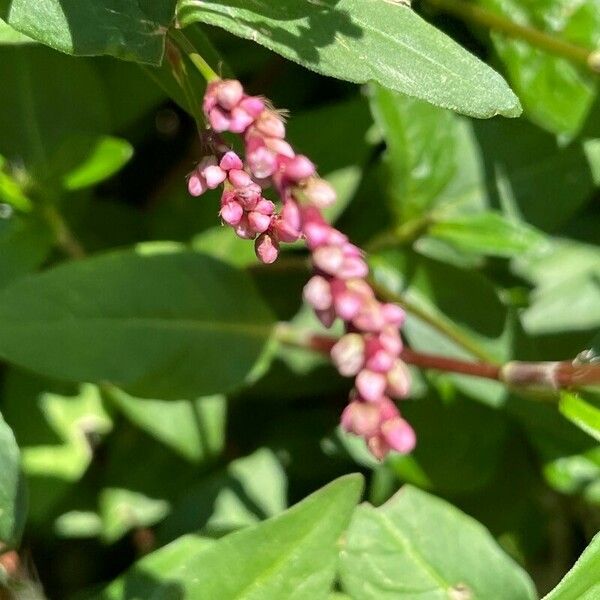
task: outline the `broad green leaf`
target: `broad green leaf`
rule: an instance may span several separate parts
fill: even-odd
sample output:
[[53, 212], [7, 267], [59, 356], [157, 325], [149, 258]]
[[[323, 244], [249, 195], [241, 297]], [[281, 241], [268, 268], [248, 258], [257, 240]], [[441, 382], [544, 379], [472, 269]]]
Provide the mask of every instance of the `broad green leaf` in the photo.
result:
[[[144, 597], [168, 598], [166, 594], [156, 591], [168, 581], [175, 592], [186, 598], [218, 598], [222, 600], [256, 600], [275, 597], [279, 600], [326, 599], [330, 590], [337, 561], [337, 542], [348, 523], [361, 492], [362, 480], [358, 475], [349, 475], [334, 481], [284, 513], [265, 522], [231, 534], [197, 551], [184, 555], [168, 570], [145, 570], [155, 580], [154, 587], [144, 590]], [[109, 587], [106, 592], [93, 597], [104, 600], [114, 598]], [[142, 596], [133, 595], [130, 600], [142, 600]]]
[[160, 64], [163, 54], [166, 30], [173, 17], [176, 0], [68, 0], [0, 0], [0, 17], [17, 30], [46, 45], [66, 53], [83, 56], [108, 54], [123, 59], [155, 64]]
[[250, 455], [235, 460], [228, 464], [226, 468], [201, 478], [186, 490], [182, 496], [173, 506], [172, 512], [162, 525], [158, 533], [160, 539], [171, 540], [189, 531], [201, 531], [210, 535], [220, 535], [250, 525], [283, 512], [287, 505], [287, 479], [280, 462], [271, 450], [261, 448]]
[[600, 409], [598, 399], [592, 393], [580, 392], [562, 391], [560, 396], [559, 409], [562, 414], [580, 428], [600, 442]]
[[46, 224], [34, 215], [22, 215], [13, 214], [9, 219], [0, 219], [0, 287], [4, 287], [21, 276], [33, 270], [41, 264], [50, 252], [53, 242], [51, 234]]
[[249, 4], [245, 0], [211, 1], [199, 3], [195, 0], [180, 0], [178, 7], [178, 20], [184, 26], [198, 21], [224, 28], [234, 34], [254, 41], [318, 73], [358, 83], [374, 81], [384, 86], [431, 103], [477, 117], [490, 117], [496, 115], [515, 116], [520, 113], [519, 102], [500, 76], [449, 38], [424, 21], [408, 7], [380, 0], [323, 0], [317, 3], [306, 0], [281, 0], [277, 2], [258, 0]]
[[129, 161], [133, 154], [133, 147], [126, 141], [115, 137], [83, 135], [79, 134], [67, 138], [52, 157], [48, 177], [59, 179], [64, 189], [71, 191], [93, 186], [108, 178], [117, 172]]
[[108, 392], [110, 398], [131, 422], [147, 432], [154, 438], [170, 447], [192, 462], [201, 462], [218, 456], [223, 449], [225, 438], [226, 399], [222, 396], [209, 396], [192, 400], [173, 400], [169, 401], [135, 398], [116, 388], [111, 388]]
[[474, 600], [486, 600], [490, 598], [512, 600], [536, 598], [534, 586], [527, 574], [502, 551], [490, 534], [484, 527], [446, 502], [410, 486], [406, 486], [381, 507], [376, 508], [364, 503], [355, 512], [341, 554], [340, 568], [343, 590], [356, 600], [393, 600], [420, 598], [427, 600], [468, 598]]
[[194, 250], [204, 253], [236, 267], [245, 267], [257, 263], [257, 258], [252, 245], [245, 240], [233, 235], [230, 228], [221, 226], [216, 226], [208, 229], [193, 237], [191, 245]]
[[533, 251], [545, 245], [545, 236], [521, 221], [511, 220], [499, 213], [490, 211], [480, 213], [439, 219], [427, 229], [428, 234], [452, 245], [462, 252], [483, 254], [492, 256], [509, 257]]
[[181, 587], [177, 580], [171, 579], [171, 574], [191, 557], [202, 552], [214, 544], [213, 540], [194, 535], [186, 535], [144, 557], [138, 561], [123, 575], [114, 581], [99, 594], [95, 594], [85, 597], [91, 600], [122, 600], [126, 598], [130, 600], [146, 600], [151, 597], [156, 600], [179, 597]]
[[600, 571], [600, 535], [596, 535], [572, 568], [555, 588], [549, 594], [544, 597], [544, 600], [594, 600], [600, 596], [600, 579], [598, 575]]
[[20, 456], [19, 449], [12, 431], [0, 413], [0, 543], [0, 551], [4, 545], [11, 546], [18, 544], [24, 525], [27, 504], [25, 487], [20, 468]]
[[456, 119], [450, 111], [445, 111], [421, 101], [391, 91], [381, 86], [372, 84], [370, 90], [371, 107], [375, 120], [383, 135], [387, 148], [386, 161], [390, 174], [389, 194], [398, 213], [404, 220], [420, 216], [433, 204], [439, 194], [449, 182], [456, 169]]
[[0, 47], [0, 81], [11, 82], [0, 96], [0, 153], [18, 168], [25, 169], [28, 179], [45, 179], [51, 158], [68, 137], [76, 133], [104, 133], [110, 129], [110, 119], [104, 96], [101, 82], [88, 63], [36, 46]]
[[[504, 65], [510, 81], [530, 119], [542, 127], [557, 133], [575, 134], [582, 125], [593, 102], [598, 88], [595, 76], [582, 66], [564, 58], [549, 54], [532, 46], [526, 42], [512, 39], [499, 33], [492, 35], [494, 45]], [[590, 51], [600, 46], [600, 7], [592, 0], [582, 0], [573, 3], [569, 0], [475, 0], [478, 4], [520, 24], [545, 31], [554, 37], [568, 41]]]
[[121, 251], [63, 265], [38, 275], [25, 278], [8, 287], [0, 295], [0, 357], [44, 375], [72, 381], [110, 382], [137, 397], [178, 399], [222, 392], [241, 385], [258, 359], [271, 332], [272, 318], [246, 275], [203, 255], [185, 252], [142, 256], [130, 251]]
[[11, 27], [4, 21], [0, 19], [0, 45], [9, 44], [25, 44], [35, 42], [30, 38], [17, 31]]

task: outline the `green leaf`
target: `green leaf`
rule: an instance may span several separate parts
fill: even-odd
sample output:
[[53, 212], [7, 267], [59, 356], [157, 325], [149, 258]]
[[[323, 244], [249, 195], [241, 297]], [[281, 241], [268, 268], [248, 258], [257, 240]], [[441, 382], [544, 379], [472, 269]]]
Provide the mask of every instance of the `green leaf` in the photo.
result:
[[174, 503], [172, 512], [162, 525], [158, 532], [158, 537], [163, 540], [171, 540], [189, 531], [201, 531], [212, 536], [219, 536], [274, 516], [284, 511], [287, 505], [287, 479], [280, 462], [270, 449], [262, 448], [249, 455], [235, 460], [228, 464], [226, 468], [202, 478], [189, 487], [178, 501]]
[[429, 235], [446, 242], [464, 252], [503, 257], [509, 257], [533, 251], [545, 244], [545, 236], [533, 228], [518, 220], [511, 220], [499, 213], [490, 211], [481, 213], [447, 218], [442, 218], [429, 227], [427, 231]]
[[249, 4], [244, 0], [214, 1], [199, 3], [194, 0], [181, 0], [178, 6], [178, 21], [185, 26], [197, 21], [221, 27], [238, 36], [252, 40], [302, 65], [319, 73], [358, 83], [374, 81], [384, 86], [431, 103], [477, 117], [490, 117], [496, 115], [515, 116], [520, 113], [519, 102], [500, 76], [449, 38], [424, 21], [409, 8], [380, 0], [327, 0], [316, 3], [305, 0], [281, 0], [275, 3], [267, 0], [258, 0]]
[[599, 402], [600, 398], [594, 398], [594, 394], [583, 392], [562, 391], [560, 395], [559, 409], [562, 414], [580, 428], [598, 441], [600, 441], [600, 409]]
[[600, 535], [596, 535], [572, 568], [561, 581], [543, 600], [593, 600], [600, 595], [600, 581], [598, 574], [600, 571]]
[[[110, 119], [101, 82], [89, 64], [37, 46], [0, 47], [0, 81], [11, 82], [0, 96], [0, 153], [20, 169], [25, 169], [29, 179], [45, 181], [51, 157], [72, 133], [99, 134], [110, 130]], [[70, 111], [64, 107], [73, 107]]]
[[[138, 568], [134, 567], [129, 577], [142, 570], [148, 583], [143, 589], [131, 586], [131, 600], [140, 600], [151, 597], [159, 598], [176, 597], [203, 598], [219, 598], [219, 600], [276, 598], [281, 600], [310, 598], [316, 600], [327, 598], [334, 575], [337, 558], [337, 541], [348, 523], [361, 491], [362, 483], [360, 476], [350, 475], [334, 481], [284, 513], [265, 522], [232, 534], [197, 549], [190, 546], [190, 538], [183, 538], [159, 551], [165, 556], [167, 552], [172, 553], [168, 568], [151, 555], [143, 559]], [[115, 583], [93, 598], [104, 600], [119, 599], [123, 584]], [[177, 552], [176, 547], [185, 540], [188, 552]], [[166, 588], [172, 595], [166, 595]]]
[[116, 388], [111, 388], [108, 392], [111, 399], [119, 409], [131, 422], [150, 434], [154, 438], [170, 447], [187, 459], [193, 462], [201, 462], [213, 459], [222, 452], [225, 440], [226, 399], [221, 395], [204, 397], [193, 400], [173, 400], [169, 401], [149, 399], [135, 398]]
[[410, 486], [406, 486], [379, 509], [364, 503], [357, 509], [351, 523], [341, 555], [340, 569], [343, 588], [354, 600], [411, 599], [417, 597], [424, 600], [468, 598], [474, 600], [500, 599], [512, 600], [536, 598], [533, 584], [525, 572], [504, 553], [484, 527], [446, 502]]
[[49, 377], [73, 381], [110, 382], [135, 396], [151, 398], [180, 399], [223, 392], [241, 385], [260, 355], [271, 333], [273, 319], [246, 275], [203, 255], [184, 252], [141, 256], [130, 251], [122, 251], [63, 265], [38, 275], [25, 278], [10, 286], [0, 294], [0, 357]]
[[7, 219], [0, 219], [0, 288], [5, 286], [22, 276], [38, 267], [48, 255], [52, 247], [53, 241], [52, 236], [46, 224], [33, 215], [15, 215]]
[[20, 33], [8, 25], [7, 23], [0, 19], [0, 44], [25, 44], [35, 42], [32, 39]]
[[27, 501], [25, 488], [20, 469], [20, 456], [19, 449], [12, 431], [0, 413], [0, 471], [1, 475], [0, 480], [0, 552], [3, 545], [12, 546], [18, 544], [25, 522]]
[[166, 30], [173, 17], [176, 0], [68, 0], [0, 0], [0, 16], [15, 29], [48, 46], [65, 53], [83, 56], [108, 54], [122, 59], [155, 64], [159, 64], [162, 60]]
[[133, 148], [127, 141], [113, 137], [76, 134], [66, 139], [53, 156], [48, 171], [49, 177], [59, 179], [64, 189], [71, 191], [93, 186], [110, 177], [121, 169], [131, 158], [133, 154]]
[[[495, 48], [505, 66], [510, 82], [520, 99], [529, 118], [542, 127], [557, 133], [575, 134], [584, 122], [598, 89], [596, 78], [585, 66], [579, 65], [570, 60], [546, 53], [523, 41], [515, 40], [501, 34], [494, 34], [492, 38]], [[552, 36], [591, 50], [597, 47], [600, 41], [600, 14], [597, 3], [584, 1], [573, 4], [568, 0], [539, 0], [535, 1], [509, 0], [475, 0], [478, 4], [519, 24], [546, 31]]]

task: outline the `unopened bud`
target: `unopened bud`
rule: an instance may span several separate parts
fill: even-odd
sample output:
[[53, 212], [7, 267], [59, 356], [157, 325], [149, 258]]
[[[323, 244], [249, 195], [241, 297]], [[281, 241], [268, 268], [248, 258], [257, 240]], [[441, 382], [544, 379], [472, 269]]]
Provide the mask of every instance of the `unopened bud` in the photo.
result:
[[364, 368], [357, 376], [356, 381], [356, 387], [361, 397], [368, 402], [378, 402], [384, 394], [386, 386], [386, 377], [380, 373], [375, 372]]
[[276, 261], [279, 254], [279, 246], [272, 236], [266, 233], [262, 233], [257, 239], [255, 243], [255, 253], [260, 261], [265, 264], [270, 264]]
[[339, 372], [343, 376], [348, 377], [355, 376], [361, 369], [364, 363], [364, 352], [365, 346], [363, 336], [357, 333], [350, 333], [341, 337], [331, 349], [331, 358]]

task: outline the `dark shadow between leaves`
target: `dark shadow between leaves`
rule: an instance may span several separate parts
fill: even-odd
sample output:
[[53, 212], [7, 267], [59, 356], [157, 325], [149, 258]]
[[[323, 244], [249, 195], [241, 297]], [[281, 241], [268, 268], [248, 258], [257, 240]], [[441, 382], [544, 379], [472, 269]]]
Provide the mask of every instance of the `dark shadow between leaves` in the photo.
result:
[[[229, 17], [232, 21], [251, 30], [254, 34], [245, 36], [258, 42], [259, 36], [292, 50], [299, 62], [315, 65], [320, 63], [319, 49], [329, 46], [343, 37], [359, 39], [364, 35], [362, 28], [355, 23], [348, 11], [337, 8], [338, 0], [321, 0], [308, 3], [295, 0], [280, 0], [276, 2], [253, 2], [250, 6], [247, 0], [220, 0], [219, 6], [239, 10], [251, 10], [256, 16], [256, 21], [246, 20], [234, 14]], [[195, 6], [182, 6], [179, 15], [182, 22], [192, 21], [196, 12], [201, 10], [219, 17], [227, 17], [222, 9], [212, 9], [209, 4], [203, 4], [201, 9]], [[273, 21], [302, 21], [302, 24], [297, 24], [298, 34], [292, 33], [283, 27], [276, 26]]]

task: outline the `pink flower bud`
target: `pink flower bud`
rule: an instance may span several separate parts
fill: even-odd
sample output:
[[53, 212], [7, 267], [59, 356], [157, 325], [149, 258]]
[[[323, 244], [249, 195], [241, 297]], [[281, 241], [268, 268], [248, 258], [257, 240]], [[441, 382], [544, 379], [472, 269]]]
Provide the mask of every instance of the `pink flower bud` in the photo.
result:
[[368, 266], [362, 258], [351, 256], [345, 258], [341, 266], [338, 271], [338, 276], [344, 279], [355, 278], [365, 278], [368, 274], [369, 271]]
[[281, 213], [282, 218], [291, 228], [295, 230], [299, 233], [301, 228], [302, 222], [299, 206], [293, 201], [291, 200], [285, 200]]
[[370, 402], [377, 402], [383, 395], [387, 384], [386, 377], [380, 373], [375, 372], [364, 368], [357, 376], [356, 381], [356, 387], [361, 397]]
[[261, 188], [256, 184], [253, 183], [245, 187], [236, 189], [234, 193], [237, 200], [240, 203], [244, 209], [249, 211], [254, 209], [261, 197]]
[[256, 232], [250, 225], [248, 219], [246, 215], [244, 215], [237, 226], [235, 228], [235, 232], [237, 236], [243, 239], [254, 239], [256, 236]]
[[220, 161], [219, 165], [224, 171], [228, 171], [232, 169], [243, 170], [243, 162], [236, 153], [232, 151], [227, 151], [223, 156]]
[[255, 119], [260, 116], [263, 111], [265, 107], [264, 101], [261, 98], [253, 96], [244, 97], [238, 105], [243, 109]]
[[210, 189], [215, 189], [226, 179], [227, 175], [225, 171], [218, 166], [214, 165], [210, 165], [203, 169], [202, 174], [205, 179], [207, 187]]
[[394, 326], [399, 327], [404, 323], [406, 315], [403, 309], [399, 306], [395, 304], [391, 303], [387, 303], [382, 305], [382, 312], [385, 319], [387, 323]]
[[277, 161], [276, 156], [273, 152], [263, 145], [247, 151], [246, 158], [250, 169], [252, 173], [256, 178], [263, 179], [271, 176], [275, 171], [277, 167]]
[[230, 182], [234, 187], [239, 188], [244, 188], [248, 186], [253, 183], [251, 177], [244, 171], [240, 169], [231, 169], [228, 173], [228, 178]]
[[285, 136], [285, 126], [280, 116], [272, 110], [264, 110], [256, 122], [256, 127], [264, 136], [283, 139]]
[[347, 432], [362, 436], [369, 437], [378, 433], [379, 425], [379, 416], [377, 406], [367, 404], [359, 401], [352, 401], [344, 410], [341, 417], [341, 426]]
[[388, 353], [394, 356], [398, 356], [402, 350], [403, 346], [402, 341], [397, 329], [393, 326], [386, 326], [381, 332], [378, 338], [381, 345]]
[[334, 293], [334, 307], [337, 315], [344, 321], [351, 321], [360, 311], [362, 307], [362, 299], [357, 295], [347, 290], [338, 293]]
[[312, 178], [304, 188], [304, 193], [307, 200], [318, 208], [326, 208], [334, 204], [336, 200], [336, 193], [332, 186], [325, 180], [318, 178]]
[[270, 216], [274, 213], [275, 209], [275, 205], [270, 201], [262, 197], [258, 202], [253, 210], [264, 215]]
[[223, 205], [220, 211], [220, 215], [223, 221], [228, 224], [232, 226], [237, 226], [242, 219], [244, 213], [242, 208], [238, 202], [232, 201]]
[[410, 381], [411, 383], [410, 373], [405, 363], [401, 359], [396, 359], [392, 368], [387, 374], [387, 381], [386, 390], [389, 395], [396, 398], [403, 398], [407, 396], [410, 390]]
[[276, 241], [273, 237], [266, 233], [262, 233], [257, 239], [255, 243], [255, 253], [260, 261], [265, 264], [270, 264], [276, 261], [279, 254], [279, 247]]
[[243, 88], [239, 81], [235, 80], [223, 80], [216, 85], [216, 98], [221, 107], [227, 110], [231, 110], [242, 100], [243, 94]]
[[356, 375], [361, 369], [364, 363], [364, 352], [365, 346], [363, 338], [360, 334], [354, 333], [349, 333], [340, 338], [331, 350], [331, 357], [340, 374], [346, 377], [350, 377]]
[[289, 223], [279, 216], [273, 220], [272, 227], [279, 240], [286, 243], [291, 243], [297, 241], [300, 235], [300, 233], [289, 224]]
[[315, 172], [315, 166], [308, 158], [302, 155], [296, 155], [295, 157], [290, 159], [285, 166], [285, 174], [286, 178], [295, 182], [299, 182], [312, 176]]
[[373, 353], [367, 360], [366, 367], [371, 370], [380, 373], [386, 373], [393, 367], [395, 357], [382, 349]]
[[361, 311], [352, 321], [355, 327], [364, 332], [376, 332], [381, 330], [386, 324], [381, 311], [380, 304], [374, 300], [364, 303]]
[[249, 227], [256, 233], [262, 233], [266, 231], [269, 227], [271, 223], [271, 216], [263, 214], [258, 212], [253, 211], [248, 214], [248, 219]]
[[294, 159], [295, 153], [292, 147], [289, 143], [282, 139], [276, 138], [265, 138], [264, 143], [268, 149], [276, 154], [286, 158]]
[[218, 106], [209, 111], [208, 120], [211, 127], [214, 131], [218, 133], [226, 131], [229, 129], [230, 119]]
[[253, 123], [254, 119], [250, 114], [240, 107], [235, 107], [231, 112], [231, 118], [229, 130], [233, 133], [242, 133]]
[[388, 420], [395, 418], [399, 416], [399, 412], [397, 407], [395, 403], [389, 398], [384, 396], [377, 404], [379, 411], [380, 419], [381, 423]]
[[343, 253], [339, 247], [333, 246], [322, 246], [313, 251], [313, 262], [317, 268], [331, 275], [335, 275], [342, 265], [344, 261]]
[[405, 454], [411, 452], [414, 448], [416, 444], [416, 436], [414, 430], [405, 420], [400, 417], [395, 418], [384, 422], [381, 426], [381, 434], [390, 448], [400, 453]]
[[189, 176], [188, 181], [188, 190], [191, 196], [197, 197], [203, 194], [207, 189], [206, 183], [204, 179], [195, 171]]
[[326, 310], [330, 309], [332, 302], [331, 288], [329, 282], [323, 277], [319, 275], [314, 275], [307, 283], [304, 287], [303, 294], [305, 301], [317, 310]]
[[379, 460], [383, 460], [387, 455], [391, 449], [385, 439], [380, 435], [375, 435], [368, 438], [367, 443], [368, 448], [372, 455]]

